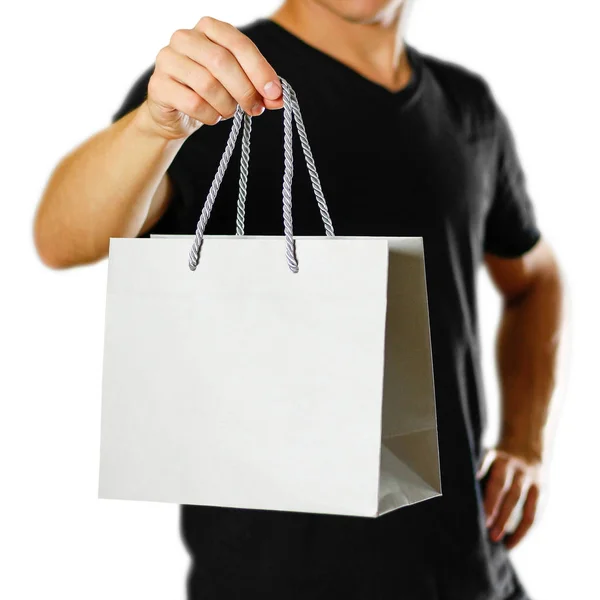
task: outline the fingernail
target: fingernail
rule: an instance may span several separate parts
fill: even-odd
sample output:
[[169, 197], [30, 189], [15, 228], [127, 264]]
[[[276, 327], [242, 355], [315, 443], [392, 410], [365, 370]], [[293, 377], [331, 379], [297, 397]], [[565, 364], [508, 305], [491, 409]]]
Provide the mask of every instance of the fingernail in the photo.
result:
[[264, 111], [265, 107], [261, 102], [254, 104], [251, 109], [251, 115], [253, 116], [257, 116], [261, 115]]
[[279, 98], [281, 94], [281, 86], [279, 80], [273, 80], [264, 85], [264, 90], [265, 94], [268, 99], [275, 100]]
[[501, 537], [501, 530], [497, 529], [493, 529], [491, 533], [491, 537], [496, 543]]

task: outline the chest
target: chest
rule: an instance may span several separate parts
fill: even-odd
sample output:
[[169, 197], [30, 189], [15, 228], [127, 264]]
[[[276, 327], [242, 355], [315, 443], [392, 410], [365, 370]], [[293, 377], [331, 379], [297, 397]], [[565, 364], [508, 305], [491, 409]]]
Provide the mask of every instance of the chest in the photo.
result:
[[[471, 140], [457, 132], [453, 124], [442, 117], [426, 123], [417, 113], [413, 119], [400, 117], [380, 123], [356, 119], [352, 123], [345, 119], [332, 122], [321, 128], [311, 127], [309, 136], [317, 168], [332, 218], [340, 235], [423, 235], [428, 232], [450, 228], [457, 231], [481, 230], [492, 199], [493, 175], [491, 147], [485, 140]], [[256, 148], [251, 160], [249, 190], [261, 205], [254, 211], [256, 219], [250, 217], [249, 226], [258, 227], [272, 221], [271, 214], [280, 222], [281, 180], [283, 173], [283, 157], [272, 148]], [[319, 217], [300, 145], [294, 143], [293, 214], [298, 234], [313, 235], [322, 233]]]
[[[423, 113], [417, 110], [408, 113], [381, 115], [377, 118], [351, 117], [352, 113], [326, 115], [316, 105], [314, 116], [309, 103], [304, 119], [324, 193], [337, 235], [425, 236], [443, 240], [449, 233], [482, 236], [486, 216], [492, 200], [494, 183], [493, 150], [490, 142], [484, 139], [469, 139], [442, 111]], [[253, 126], [246, 212], [246, 233], [253, 235], [280, 235], [283, 229], [281, 197], [283, 173], [283, 137], [280, 111], [272, 111], [260, 117]], [[296, 235], [321, 235], [323, 228], [300, 144], [296, 136], [294, 142], [293, 218]], [[207, 232], [221, 234], [234, 232], [239, 165], [239, 147], [224, 180]], [[195, 168], [193, 189], [197, 189], [196, 212], [201, 208], [201, 199], [210, 186], [213, 172], [208, 169]], [[218, 139], [198, 139], [198, 144], [216, 151], [197, 161], [216, 165], [224, 144]], [[187, 148], [188, 156], [194, 153], [194, 144]], [[228, 126], [224, 125], [219, 133], [222, 138]], [[322, 126], [315, 126], [317, 115]]]

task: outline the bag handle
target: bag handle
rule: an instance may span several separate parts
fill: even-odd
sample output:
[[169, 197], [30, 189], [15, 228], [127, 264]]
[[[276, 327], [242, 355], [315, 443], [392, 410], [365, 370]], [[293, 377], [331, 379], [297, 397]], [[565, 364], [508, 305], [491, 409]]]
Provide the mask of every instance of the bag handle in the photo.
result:
[[[284, 233], [286, 245], [286, 256], [289, 268], [294, 273], [299, 272], [295, 249], [291, 208], [293, 167], [292, 141], [293, 137], [293, 121], [295, 121], [313, 189], [327, 236], [335, 236], [333, 227], [312, 154], [295, 92], [284, 78], [280, 78], [283, 94], [284, 148], [284, 173], [282, 190]], [[244, 128], [242, 141], [239, 190], [236, 221], [236, 235], [243, 235], [250, 146], [251, 118], [237, 105], [231, 130], [221, 159], [199, 219], [193, 243], [189, 255], [189, 267], [193, 272], [198, 265], [205, 229], [220, 186], [232, 154], [243, 122]]]

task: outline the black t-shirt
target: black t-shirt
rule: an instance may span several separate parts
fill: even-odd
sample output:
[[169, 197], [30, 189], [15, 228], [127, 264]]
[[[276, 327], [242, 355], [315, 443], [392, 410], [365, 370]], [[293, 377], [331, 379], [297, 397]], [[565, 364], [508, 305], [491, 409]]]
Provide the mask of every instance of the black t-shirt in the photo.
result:
[[[485, 252], [514, 258], [530, 250], [540, 237], [511, 132], [485, 81], [478, 74], [407, 47], [414, 75], [406, 88], [393, 93], [305, 42], [266, 18], [242, 28], [281, 76], [285, 77], [296, 91], [337, 236], [422, 236], [424, 241], [436, 396], [443, 496], [372, 518], [195, 506], [182, 506], [182, 536], [192, 558], [187, 585], [190, 599], [357, 600], [526, 599], [503, 544], [490, 542], [484, 522], [481, 484], [475, 479], [485, 421], [484, 393], [481, 376], [476, 303], [476, 276]], [[168, 169], [176, 189], [174, 200], [151, 233], [193, 234], [232, 124], [227, 120], [213, 127], [202, 127], [186, 141]], [[266, 111], [253, 121], [245, 232], [249, 235], [282, 235], [281, 196], [283, 169], [282, 111]], [[294, 140], [293, 222], [295, 235], [324, 235], [324, 231], [297, 136]], [[206, 229], [207, 234], [234, 234], [240, 150], [239, 141]], [[117, 120], [144, 101], [154, 64], [141, 75], [112, 119]]]

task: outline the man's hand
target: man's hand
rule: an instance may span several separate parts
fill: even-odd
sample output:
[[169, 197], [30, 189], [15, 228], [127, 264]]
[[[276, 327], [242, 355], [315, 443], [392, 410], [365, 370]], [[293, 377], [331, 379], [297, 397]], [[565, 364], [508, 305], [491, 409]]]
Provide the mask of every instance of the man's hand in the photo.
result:
[[251, 116], [258, 116], [266, 109], [280, 109], [283, 104], [281, 87], [277, 74], [252, 41], [233, 26], [210, 17], [203, 17], [193, 29], [179, 29], [171, 36], [170, 43], [159, 52], [155, 61], [155, 69], [149, 81], [147, 98], [144, 108], [151, 118], [147, 120], [151, 130], [168, 139], [186, 138], [203, 124], [212, 125], [233, 115], [238, 104]]
[[[534, 459], [525, 459], [515, 453], [498, 448], [488, 451], [477, 474], [478, 480], [485, 477], [484, 508], [486, 516], [486, 524], [490, 532], [491, 539], [496, 542], [505, 538], [505, 545], [509, 550], [520, 542], [529, 530], [535, 519], [540, 491], [540, 463]], [[518, 524], [511, 534], [511, 527], [518, 518]]]

